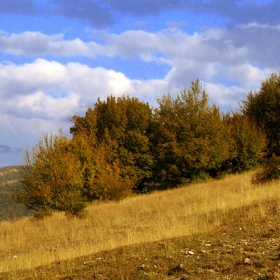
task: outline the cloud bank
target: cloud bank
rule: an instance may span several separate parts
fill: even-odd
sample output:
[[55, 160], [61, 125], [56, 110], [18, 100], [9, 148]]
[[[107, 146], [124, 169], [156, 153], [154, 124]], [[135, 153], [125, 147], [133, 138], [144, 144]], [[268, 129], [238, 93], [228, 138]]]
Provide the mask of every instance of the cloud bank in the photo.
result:
[[[209, 94], [211, 102], [216, 104], [225, 112], [236, 109], [240, 100], [245, 99], [248, 92], [258, 90], [262, 82], [272, 73], [278, 72], [280, 64], [279, 52], [280, 44], [280, 1], [260, 0], [256, 1], [214, 0], [197, 1], [187, 0], [148, 1], [78, 0], [69, 1], [63, 0], [12, 0], [6, 1], [0, 0], [0, 13], [3, 19], [3, 29], [0, 33], [0, 119], [1, 136], [0, 141], [0, 162], [16, 162], [14, 156], [27, 147], [34, 146], [42, 133], [57, 132], [61, 127], [67, 135], [71, 124], [69, 120], [74, 114], [83, 115], [89, 106], [93, 106], [99, 96], [102, 100], [111, 94], [116, 96], [127, 95], [134, 96], [157, 107], [157, 99], [168, 92], [174, 96], [181, 90], [189, 87], [191, 82], [198, 78]], [[5, 24], [10, 19], [28, 23], [21, 28], [20, 24], [12, 26]]]

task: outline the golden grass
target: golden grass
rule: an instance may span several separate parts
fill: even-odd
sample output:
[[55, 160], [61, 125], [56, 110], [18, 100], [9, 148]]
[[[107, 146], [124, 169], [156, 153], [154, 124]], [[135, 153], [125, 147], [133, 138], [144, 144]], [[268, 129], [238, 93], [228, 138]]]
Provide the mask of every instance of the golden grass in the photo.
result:
[[221, 180], [188, 186], [176, 189], [131, 197], [120, 202], [96, 203], [88, 207], [88, 215], [85, 219], [68, 218], [61, 213], [57, 213], [52, 217], [39, 221], [29, 218], [25, 218], [10, 222], [1, 222], [0, 227], [0, 272], [31, 268], [56, 261], [75, 258], [81, 256], [126, 245], [189, 235], [196, 233], [208, 232], [213, 230], [221, 225], [226, 226], [224, 221], [228, 211], [255, 204], [260, 205], [258, 211], [244, 213], [252, 219], [265, 213], [261, 201], [276, 199], [280, 199], [279, 182], [261, 186], [251, 185], [252, 172], [240, 175], [229, 176]]

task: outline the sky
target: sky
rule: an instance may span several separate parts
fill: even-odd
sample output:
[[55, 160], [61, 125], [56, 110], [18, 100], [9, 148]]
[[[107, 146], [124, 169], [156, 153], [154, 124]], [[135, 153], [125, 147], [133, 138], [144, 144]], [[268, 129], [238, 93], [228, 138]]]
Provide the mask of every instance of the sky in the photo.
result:
[[105, 99], [111, 95], [136, 97], [156, 108], [158, 99], [169, 92], [175, 98], [180, 91], [190, 87], [192, 81], [199, 80], [209, 96], [209, 102], [218, 106], [222, 112], [237, 110], [239, 101], [246, 99], [248, 92], [259, 90], [262, 82], [273, 73], [279, 73], [280, 65], [280, 0], [108, 0], [0, 0], [0, 166], [24, 164], [24, 151], [35, 146], [44, 133], [58, 133], [60, 128], [70, 138], [71, 117], [75, 115], [84, 116], [88, 107], [93, 107], [98, 97]]

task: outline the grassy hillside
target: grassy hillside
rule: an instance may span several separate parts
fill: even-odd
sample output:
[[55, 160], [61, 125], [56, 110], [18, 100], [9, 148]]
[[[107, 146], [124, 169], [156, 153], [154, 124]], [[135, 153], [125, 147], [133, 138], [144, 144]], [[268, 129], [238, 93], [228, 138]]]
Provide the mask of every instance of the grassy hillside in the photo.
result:
[[6, 182], [8, 181], [12, 181], [20, 179], [20, 171], [19, 173], [20, 167], [18, 166], [8, 166], [10, 167], [6, 167], [0, 168], [0, 183]]
[[18, 218], [29, 215], [29, 212], [24, 205], [21, 205], [14, 203], [11, 197], [12, 193], [20, 187], [18, 181], [20, 178], [19, 166], [11, 166], [9, 167], [5, 167], [0, 169], [0, 221], [9, 220]]
[[31, 218], [24, 218], [17, 221], [1, 222], [0, 228], [0, 279], [160, 279], [279, 279], [280, 261], [280, 225], [279, 182], [262, 186], [251, 185], [251, 173], [241, 175], [230, 176], [222, 180], [128, 198], [118, 203], [94, 204], [88, 208], [88, 215], [85, 219], [69, 218], [60, 213], [41, 221], [36, 221]]

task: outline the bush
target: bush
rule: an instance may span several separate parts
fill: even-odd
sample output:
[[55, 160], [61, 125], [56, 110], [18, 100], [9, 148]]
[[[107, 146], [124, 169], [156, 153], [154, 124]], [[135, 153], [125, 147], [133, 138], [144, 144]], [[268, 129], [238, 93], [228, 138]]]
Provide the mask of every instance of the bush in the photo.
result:
[[270, 182], [275, 180], [279, 180], [280, 178], [280, 157], [274, 154], [269, 158], [264, 160], [264, 162], [262, 166], [262, 169], [256, 173], [252, 180], [253, 183], [258, 183], [262, 184]]

